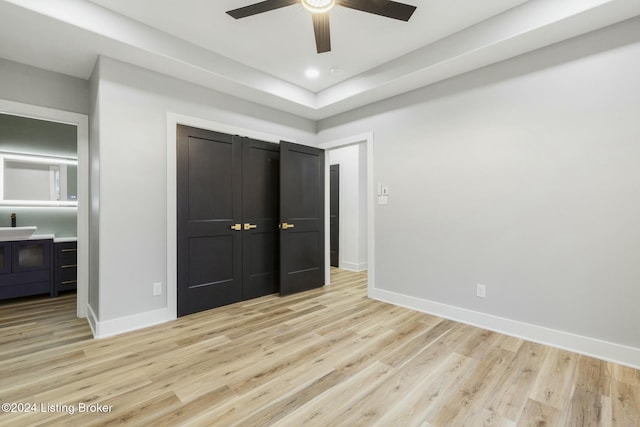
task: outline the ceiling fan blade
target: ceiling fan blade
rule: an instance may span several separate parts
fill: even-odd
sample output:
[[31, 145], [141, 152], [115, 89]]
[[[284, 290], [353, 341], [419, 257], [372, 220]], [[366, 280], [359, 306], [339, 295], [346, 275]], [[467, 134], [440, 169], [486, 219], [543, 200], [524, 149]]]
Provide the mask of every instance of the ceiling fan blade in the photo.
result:
[[312, 14], [316, 44], [318, 54], [326, 52], [331, 51], [330, 28], [329, 13], [324, 13], [320, 14]]
[[236, 19], [238, 19], [258, 14], [265, 12], [299, 3], [299, 0], [267, 0], [261, 2], [250, 5], [236, 9], [228, 11], [226, 13]]
[[349, 8], [383, 16], [390, 18], [404, 21], [408, 21], [416, 9], [416, 6], [406, 4], [393, 1], [382, 2], [366, 0], [338, 0], [336, 4]]

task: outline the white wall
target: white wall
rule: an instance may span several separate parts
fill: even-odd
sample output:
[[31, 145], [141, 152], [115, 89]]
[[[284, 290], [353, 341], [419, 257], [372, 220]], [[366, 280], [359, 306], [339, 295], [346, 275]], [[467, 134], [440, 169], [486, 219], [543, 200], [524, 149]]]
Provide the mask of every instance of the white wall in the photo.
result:
[[24, 103], [84, 114], [89, 114], [89, 88], [86, 80], [25, 65], [0, 58], [0, 99], [4, 99]]
[[339, 268], [355, 271], [363, 271], [367, 269], [367, 251], [366, 228], [367, 221], [366, 198], [366, 144], [360, 143], [328, 151], [330, 165], [336, 164], [340, 165], [339, 229], [340, 233], [339, 242]]
[[[177, 114], [249, 129], [304, 143], [315, 144], [315, 123], [158, 74], [107, 58], [101, 58], [99, 65], [97, 108], [99, 119], [99, 228], [100, 232], [99, 253], [99, 320], [102, 331], [97, 335], [105, 335], [121, 331], [133, 326], [166, 320], [162, 311], [167, 309], [167, 218], [167, 114]], [[152, 285], [155, 281], [163, 283], [163, 296], [152, 296]]]
[[[553, 344], [640, 366], [639, 302], [640, 298], [640, 229], [637, 224], [640, 213], [640, 96], [640, 19], [635, 19], [416, 91], [320, 122], [320, 141], [329, 141], [373, 130], [375, 137], [375, 181], [390, 185], [389, 206], [376, 206], [375, 253], [376, 297]], [[477, 283], [487, 285], [487, 299], [475, 297]]]
[[100, 132], [100, 99], [101, 95], [100, 88], [100, 66], [97, 62], [89, 81], [90, 88], [89, 139], [89, 174], [90, 178], [89, 191], [90, 208], [89, 213], [89, 231], [91, 238], [89, 242], [89, 281], [88, 296], [89, 314], [88, 318], [95, 336], [100, 312], [100, 291], [99, 287], [100, 255], [100, 144], [101, 137]]

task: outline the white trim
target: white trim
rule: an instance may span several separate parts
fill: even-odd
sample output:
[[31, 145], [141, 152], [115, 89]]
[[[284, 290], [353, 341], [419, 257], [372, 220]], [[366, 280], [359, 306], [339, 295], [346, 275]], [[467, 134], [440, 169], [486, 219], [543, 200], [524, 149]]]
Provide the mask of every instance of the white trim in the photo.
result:
[[87, 317], [89, 273], [88, 269], [89, 263], [88, 245], [89, 239], [89, 140], [88, 115], [83, 114], [0, 99], [0, 112], [8, 114], [73, 125], [77, 126], [78, 196], [78, 210], [77, 223], [78, 253], [77, 317]]
[[98, 337], [98, 331], [99, 323], [96, 315], [91, 306], [87, 306], [87, 320], [91, 329], [94, 338]]
[[167, 210], [166, 214], [167, 222], [167, 308], [166, 312], [167, 320], [173, 320], [177, 318], [177, 188], [176, 151], [177, 147], [176, 134], [176, 126], [180, 124], [229, 134], [242, 136], [260, 140], [278, 143], [282, 140], [297, 142], [293, 138], [271, 134], [209, 120], [168, 112], [167, 117], [167, 155], [166, 166]]
[[[346, 146], [363, 142], [372, 143], [373, 141], [373, 132], [369, 132], [360, 134], [331, 141], [320, 143], [318, 147], [325, 150], [329, 150]], [[369, 148], [368, 144], [366, 148]]]
[[635, 348], [536, 325], [526, 323], [449, 305], [400, 294], [385, 290], [370, 287], [369, 296], [374, 299], [463, 323], [530, 341], [559, 348], [638, 369], [640, 369], [640, 349]]
[[[374, 136], [373, 131], [361, 134], [355, 135], [336, 140], [320, 143], [317, 147], [327, 150], [365, 142], [366, 149], [367, 151], [367, 263], [364, 269], [368, 269], [368, 292], [370, 295], [375, 283], [374, 252], [374, 221], [375, 217], [374, 212], [375, 205], [374, 200]], [[325, 283], [330, 284], [330, 190], [329, 186], [330, 166], [328, 161], [325, 161], [325, 176]]]
[[105, 338], [163, 323], [167, 322], [169, 315], [167, 307], [155, 310], [105, 321], [98, 321], [95, 326], [94, 335], [95, 338]]
[[341, 269], [343, 269], [356, 272], [362, 272], [367, 270], [367, 263], [355, 263], [343, 261], [340, 266]]
[[77, 166], [77, 159], [65, 157], [46, 156], [27, 154], [16, 153], [10, 152], [1, 152], [2, 157], [11, 161], [16, 161], [32, 163], [45, 164], [59, 164], [72, 165]]

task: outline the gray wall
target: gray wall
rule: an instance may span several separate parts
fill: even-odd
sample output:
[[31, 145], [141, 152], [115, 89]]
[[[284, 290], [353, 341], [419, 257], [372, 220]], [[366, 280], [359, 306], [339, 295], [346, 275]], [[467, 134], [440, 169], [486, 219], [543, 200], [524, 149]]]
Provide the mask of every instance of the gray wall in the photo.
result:
[[[375, 180], [390, 186], [389, 206], [375, 206], [375, 287], [405, 295], [624, 345], [639, 348], [640, 300], [640, 227], [640, 125], [640, 19], [633, 20], [345, 114], [319, 122], [319, 135], [322, 142], [373, 131], [375, 148]], [[487, 286], [487, 299], [479, 299], [474, 295], [478, 282]]]
[[89, 108], [89, 83], [85, 80], [37, 68], [0, 58], [0, 99], [8, 100], [84, 114], [88, 114]]
[[165, 288], [162, 297], [154, 297], [151, 291], [153, 282], [162, 282], [166, 287], [167, 227], [166, 213], [167, 207], [167, 113], [171, 112], [294, 139], [301, 143], [315, 142], [315, 122], [303, 119], [110, 59], [101, 57], [97, 84], [92, 79], [92, 89], [98, 89], [92, 96], [99, 121], [92, 125], [92, 150], [97, 142], [94, 138], [96, 131], [99, 135], [99, 200], [92, 199], [92, 203], [99, 204], [99, 219], [92, 216], [93, 226], [99, 227], [99, 306], [99, 321], [107, 321], [166, 307]]
[[76, 126], [4, 114], [0, 114], [0, 151], [5, 151], [48, 156], [68, 157], [77, 158], [77, 131]]
[[[0, 151], [51, 156], [77, 157], [77, 131], [75, 126], [16, 116], [0, 114]], [[18, 217], [17, 225], [34, 225], [38, 227], [37, 234], [54, 234], [58, 236], [76, 236], [77, 222], [77, 208], [7, 207], [1, 206], [0, 211], [0, 226], [10, 226], [10, 213], [16, 213]]]

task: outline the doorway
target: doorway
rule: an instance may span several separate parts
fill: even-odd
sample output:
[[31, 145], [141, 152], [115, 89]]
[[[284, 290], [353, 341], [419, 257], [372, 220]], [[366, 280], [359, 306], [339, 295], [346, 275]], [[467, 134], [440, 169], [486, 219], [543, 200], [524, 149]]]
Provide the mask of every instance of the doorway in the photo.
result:
[[89, 296], [88, 284], [89, 270], [89, 255], [88, 251], [89, 233], [89, 140], [88, 115], [49, 108], [0, 99], [0, 111], [11, 115], [45, 121], [71, 125], [76, 127], [76, 141], [78, 165], [77, 180], [77, 196], [78, 202], [76, 231], [78, 248], [77, 271], [77, 287], [76, 310], [77, 316], [82, 318], [87, 317]]
[[330, 149], [327, 153], [331, 165], [329, 171], [331, 209], [330, 214], [331, 220], [336, 224], [331, 224], [332, 230], [330, 238], [331, 242], [331, 265], [344, 269], [357, 272], [366, 271], [368, 258], [367, 249], [367, 213], [367, 151], [365, 143], [360, 142]]

